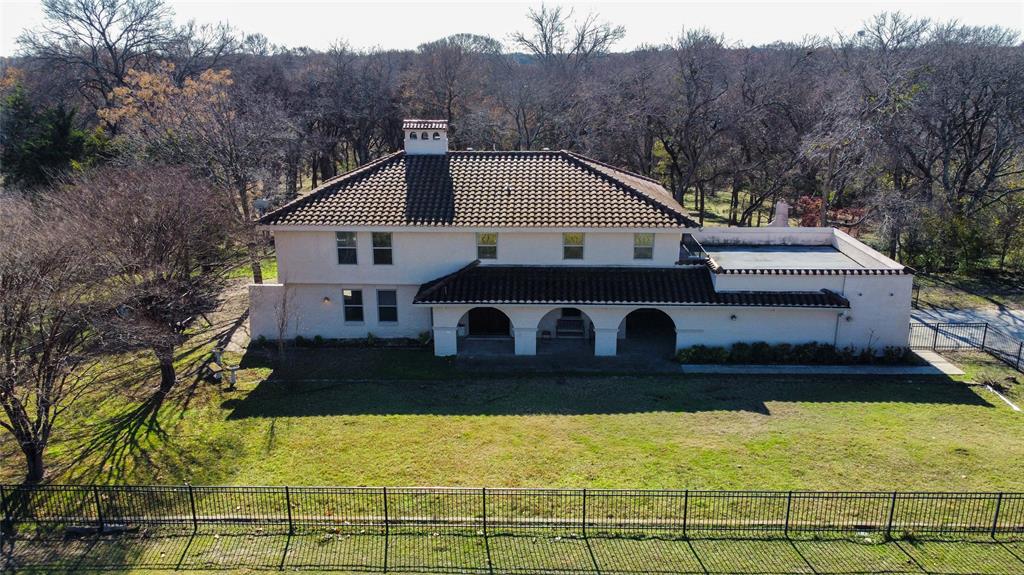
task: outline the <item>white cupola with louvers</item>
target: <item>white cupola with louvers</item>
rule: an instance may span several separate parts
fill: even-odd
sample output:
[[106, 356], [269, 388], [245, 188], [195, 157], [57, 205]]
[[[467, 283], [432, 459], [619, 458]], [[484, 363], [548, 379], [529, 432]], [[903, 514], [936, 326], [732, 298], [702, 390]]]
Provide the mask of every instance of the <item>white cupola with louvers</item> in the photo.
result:
[[404, 119], [403, 123], [404, 139], [404, 147], [406, 155], [445, 155], [448, 150], [448, 124], [446, 120], [413, 119]]

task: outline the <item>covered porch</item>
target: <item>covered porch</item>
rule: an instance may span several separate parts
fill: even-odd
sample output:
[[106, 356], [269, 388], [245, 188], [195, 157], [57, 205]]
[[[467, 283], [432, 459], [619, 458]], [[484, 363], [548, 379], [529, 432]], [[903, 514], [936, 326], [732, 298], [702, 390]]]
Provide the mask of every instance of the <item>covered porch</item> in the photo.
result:
[[[715, 333], [720, 338], [741, 338], [731, 308], [847, 308], [848, 301], [830, 292], [716, 292], [705, 265], [684, 265], [668, 268], [553, 266], [549, 267], [480, 265], [476, 262], [452, 274], [422, 285], [413, 304], [431, 307], [435, 356], [597, 356], [670, 357], [680, 348], [702, 342], [701, 337]], [[708, 315], [695, 315], [695, 309], [713, 310], [719, 325], [707, 325]]]

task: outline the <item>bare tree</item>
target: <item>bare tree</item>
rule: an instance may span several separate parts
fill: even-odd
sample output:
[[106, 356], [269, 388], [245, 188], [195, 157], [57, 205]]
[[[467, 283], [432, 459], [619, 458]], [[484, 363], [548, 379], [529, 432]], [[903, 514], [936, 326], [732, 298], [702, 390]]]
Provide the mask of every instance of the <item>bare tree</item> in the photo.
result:
[[235, 263], [229, 240], [236, 219], [227, 203], [211, 197], [211, 185], [192, 170], [183, 167], [150, 165], [134, 167], [109, 166], [78, 178], [74, 183], [74, 194], [63, 197], [62, 210], [77, 214], [90, 224], [84, 233], [91, 245], [97, 246], [98, 266], [106, 278], [105, 284], [118, 303], [116, 316], [108, 325], [124, 345], [145, 347], [152, 351], [159, 365], [160, 375], [157, 404], [173, 389], [176, 382], [176, 350], [185, 339], [187, 330], [198, 316], [213, 309], [226, 273]]
[[123, 85], [130, 70], [147, 67], [151, 61], [163, 53], [174, 32], [171, 22], [171, 11], [163, 0], [43, 0], [43, 8], [45, 20], [40, 29], [27, 31], [19, 37], [18, 42], [25, 53], [52, 65], [79, 78], [81, 90], [96, 109], [111, 104], [112, 89]]
[[77, 219], [61, 217], [54, 208], [31, 203], [25, 199], [8, 194], [0, 197], [0, 295], [0, 403], [3, 410], [0, 428], [11, 434], [25, 457], [26, 481], [33, 483], [43, 480], [46, 470], [44, 454], [56, 425], [66, 411], [89, 386], [98, 371], [87, 369], [93, 359], [101, 333], [93, 321], [106, 310], [104, 294], [95, 287], [103, 279], [96, 274], [94, 246], [85, 241]]
[[132, 73], [128, 79], [128, 86], [115, 91], [121, 100], [117, 106], [99, 111], [101, 116], [123, 125], [122, 136], [137, 153], [148, 153], [163, 161], [190, 165], [212, 181], [216, 189], [231, 191], [228, 195], [215, 195], [208, 199], [227, 202], [233, 207], [236, 221], [242, 224], [254, 282], [262, 284], [260, 235], [252, 225], [254, 193], [264, 186], [269, 176], [268, 169], [280, 155], [284, 145], [294, 134], [286, 117], [273, 99], [256, 94], [248, 85], [234, 91], [230, 72], [206, 71], [196, 80], [189, 79], [179, 88], [171, 78], [172, 67], [159, 73]]

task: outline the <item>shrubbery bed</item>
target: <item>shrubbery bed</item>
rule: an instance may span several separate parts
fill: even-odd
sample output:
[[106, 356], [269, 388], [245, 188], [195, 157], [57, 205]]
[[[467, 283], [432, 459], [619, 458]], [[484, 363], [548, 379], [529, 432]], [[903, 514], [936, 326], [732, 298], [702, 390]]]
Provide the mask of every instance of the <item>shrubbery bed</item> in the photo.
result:
[[738, 343], [728, 347], [698, 345], [678, 350], [676, 360], [685, 364], [749, 364], [838, 365], [889, 365], [917, 363], [917, 358], [908, 348], [891, 346], [878, 350], [867, 348], [858, 350], [851, 347], [837, 348], [830, 344], [817, 343], [793, 344], [770, 344], [766, 342]]

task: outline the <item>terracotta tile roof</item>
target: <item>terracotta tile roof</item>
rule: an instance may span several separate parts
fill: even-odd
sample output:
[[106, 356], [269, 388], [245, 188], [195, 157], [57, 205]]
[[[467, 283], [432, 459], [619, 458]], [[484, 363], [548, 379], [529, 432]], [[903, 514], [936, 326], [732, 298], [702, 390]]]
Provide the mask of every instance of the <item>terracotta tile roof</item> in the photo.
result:
[[415, 130], [424, 129], [428, 130], [447, 129], [448, 125], [447, 120], [433, 120], [411, 119], [403, 120], [403, 130], [408, 129]]
[[699, 265], [667, 268], [554, 266], [509, 266], [481, 265], [475, 262], [457, 272], [421, 285], [413, 303], [426, 304], [612, 304], [668, 305], [849, 308], [849, 301], [828, 289], [817, 292], [715, 292], [707, 267]]
[[262, 217], [260, 223], [267, 225], [487, 227], [610, 227], [667, 228], [698, 227], [683, 208], [656, 182], [565, 151], [502, 152], [456, 151], [443, 155], [406, 155], [402, 152], [392, 154], [332, 180], [310, 194]]

